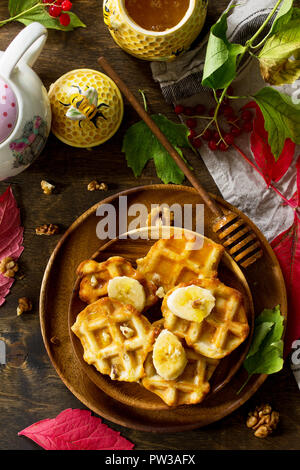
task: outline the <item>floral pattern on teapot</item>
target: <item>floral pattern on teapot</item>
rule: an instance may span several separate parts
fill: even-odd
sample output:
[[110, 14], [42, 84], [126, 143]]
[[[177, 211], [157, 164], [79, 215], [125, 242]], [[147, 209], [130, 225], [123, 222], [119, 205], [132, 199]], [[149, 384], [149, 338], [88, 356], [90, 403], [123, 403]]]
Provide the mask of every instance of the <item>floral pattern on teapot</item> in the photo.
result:
[[47, 123], [39, 116], [35, 116], [31, 121], [27, 122], [23, 129], [23, 133], [21, 137], [11, 142], [9, 146], [13, 154], [14, 160], [13, 167], [18, 168], [22, 166], [26, 166], [32, 163], [35, 158], [37, 158], [43, 149], [44, 145], [45, 145], [48, 133], [47, 128]]

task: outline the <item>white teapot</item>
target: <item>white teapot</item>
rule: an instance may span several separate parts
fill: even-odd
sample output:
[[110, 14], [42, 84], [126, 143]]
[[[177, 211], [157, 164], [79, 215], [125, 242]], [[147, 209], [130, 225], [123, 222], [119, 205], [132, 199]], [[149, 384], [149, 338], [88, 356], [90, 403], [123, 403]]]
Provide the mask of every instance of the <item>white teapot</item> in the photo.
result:
[[42, 51], [47, 38], [47, 30], [39, 23], [32, 23], [21, 31], [5, 51], [0, 53], [0, 180], [14, 176], [26, 169], [40, 153], [43, 149], [49, 134], [51, 125], [51, 110], [47, 92], [40, 79], [31, 68]]

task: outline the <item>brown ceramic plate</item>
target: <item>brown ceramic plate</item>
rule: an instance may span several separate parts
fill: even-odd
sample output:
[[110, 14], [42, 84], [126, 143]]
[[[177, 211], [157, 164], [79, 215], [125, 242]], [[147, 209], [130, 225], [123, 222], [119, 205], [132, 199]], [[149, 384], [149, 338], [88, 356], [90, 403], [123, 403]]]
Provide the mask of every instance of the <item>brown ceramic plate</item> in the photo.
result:
[[[131, 406], [151, 410], [170, 409], [159, 397], [138, 384], [114, 381], [107, 376], [98, 372], [95, 367], [86, 363], [83, 358], [83, 348], [79, 339], [71, 330], [71, 326], [75, 323], [77, 315], [87, 306], [81, 301], [78, 295], [80, 279], [77, 279], [72, 293], [69, 310], [69, 332], [74, 351], [82, 368], [89, 378], [102, 390], [114, 399]], [[243, 344], [229, 355], [221, 360], [211, 380], [211, 393], [215, 393], [227, 384], [240, 367], [247, 353], [251, 340], [254, 321], [254, 311], [251, 293], [244, 275], [238, 266], [229, 255], [225, 252], [219, 267], [219, 277], [225, 284], [235, 288], [242, 292], [245, 300], [245, 306], [251, 331]], [[121, 256], [135, 264], [135, 260], [146, 255], [152, 245], [157, 240], [133, 239], [129, 237], [125, 239], [117, 239], [109, 242], [100, 248], [91, 258], [99, 262], [107, 260], [111, 256]], [[151, 309], [144, 313], [151, 322], [158, 320], [162, 316], [160, 308], [161, 301]], [[145, 232], [145, 228], [134, 232]], [[189, 232], [192, 236], [194, 232]]]
[[[40, 303], [40, 313], [41, 329], [46, 349], [55, 368], [64, 383], [81, 402], [96, 413], [118, 424], [140, 430], [158, 432], [173, 432], [196, 428], [217, 421], [234, 411], [249, 399], [266, 379], [265, 375], [253, 376], [241, 393], [236, 394], [247, 378], [246, 372], [242, 366], [227, 384], [219, 391], [211, 395], [199, 405], [162, 410], [147, 410], [126, 405], [112, 398], [98, 387], [94, 383], [82, 369], [74, 352], [69, 335], [68, 318], [69, 303], [76, 278], [76, 269], [81, 260], [88, 258], [104, 244], [96, 237], [96, 229], [99, 219], [96, 215], [97, 204], [79, 217], [66, 232], [54, 250], [46, 268], [41, 288]], [[235, 212], [250, 225], [263, 245], [264, 256], [244, 272], [253, 298], [255, 316], [265, 308], [271, 308], [280, 303], [283, 315], [287, 318], [287, 303], [285, 286], [278, 262], [269, 244], [254, 224], [238, 210], [221, 199], [215, 198], [220, 205]], [[193, 188], [173, 185], [151, 185], [132, 189], [108, 198], [99, 204], [110, 203], [116, 206], [117, 213], [120, 194], [128, 196], [128, 204], [138, 203], [155, 204], [167, 203], [194, 204], [202, 203], [201, 198]], [[217, 241], [211, 227], [211, 214], [205, 207], [205, 235]]]

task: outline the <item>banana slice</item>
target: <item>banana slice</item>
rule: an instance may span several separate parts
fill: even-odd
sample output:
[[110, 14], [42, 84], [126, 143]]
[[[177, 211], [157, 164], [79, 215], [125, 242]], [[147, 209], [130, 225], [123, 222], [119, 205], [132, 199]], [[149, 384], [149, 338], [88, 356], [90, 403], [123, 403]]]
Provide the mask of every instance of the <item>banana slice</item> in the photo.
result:
[[167, 300], [167, 305], [170, 311], [175, 315], [181, 318], [199, 323], [210, 314], [215, 305], [215, 298], [209, 290], [195, 285], [192, 285], [175, 289], [170, 295]]
[[146, 296], [145, 291], [142, 285], [135, 279], [125, 276], [118, 276], [110, 280], [109, 280], [107, 289], [109, 297], [117, 300], [125, 304], [129, 304], [136, 308], [136, 310], [141, 311], [144, 309], [146, 301]]
[[153, 364], [158, 374], [163, 378], [167, 380], [173, 380], [181, 375], [187, 363], [186, 354], [181, 342], [174, 334], [167, 330], [162, 330], [162, 331], [157, 338], [153, 350]]

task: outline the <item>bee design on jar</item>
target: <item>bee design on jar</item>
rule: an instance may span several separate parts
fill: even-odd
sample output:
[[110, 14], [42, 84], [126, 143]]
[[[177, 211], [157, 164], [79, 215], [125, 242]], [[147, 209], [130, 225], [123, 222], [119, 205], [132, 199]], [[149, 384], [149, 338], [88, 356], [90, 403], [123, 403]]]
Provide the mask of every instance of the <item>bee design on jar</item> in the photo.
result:
[[109, 107], [107, 104], [103, 103], [98, 104], [98, 94], [97, 90], [93, 87], [89, 87], [83, 91], [80, 87], [76, 85], [71, 86], [79, 91], [71, 95], [69, 103], [64, 103], [60, 101], [62, 105], [69, 108], [66, 113], [66, 117], [79, 122], [79, 127], [81, 127], [81, 121], [86, 120], [91, 121], [97, 129], [97, 119], [100, 117], [106, 119], [104, 115], [101, 110], [102, 107]]

